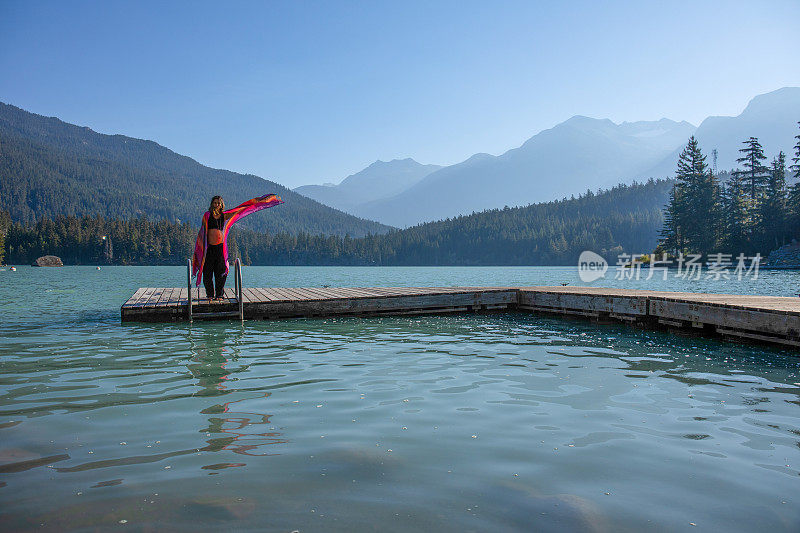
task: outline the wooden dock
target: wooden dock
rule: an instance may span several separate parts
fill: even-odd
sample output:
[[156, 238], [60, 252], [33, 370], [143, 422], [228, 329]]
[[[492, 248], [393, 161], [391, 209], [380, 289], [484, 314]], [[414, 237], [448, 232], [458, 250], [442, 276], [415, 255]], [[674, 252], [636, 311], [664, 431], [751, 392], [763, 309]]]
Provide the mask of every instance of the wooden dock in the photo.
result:
[[[314, 318], [347, 315], [385, 315], [472, 312], [511, 309], [543, 313], [579, 316], [600, 321], [614, 321], [645, 326], [652, 326], [706, 335], [771, 343], [800, 348], [800, 298], [719, 294], [707, 294], [584, 287], [424, 287], [242, 288], [242, 310], [245, 320], [264, 320], [298, 317]], [[188, 288], [140, 288], [121, 308], [121, 321], [166, 322], [188, 319]], [[193, 319], [217, 319], [238, 316], [239, 304], [233, 289], [226, 289], [223, 302], [207, 302], [203, 289], [192, 289]]]

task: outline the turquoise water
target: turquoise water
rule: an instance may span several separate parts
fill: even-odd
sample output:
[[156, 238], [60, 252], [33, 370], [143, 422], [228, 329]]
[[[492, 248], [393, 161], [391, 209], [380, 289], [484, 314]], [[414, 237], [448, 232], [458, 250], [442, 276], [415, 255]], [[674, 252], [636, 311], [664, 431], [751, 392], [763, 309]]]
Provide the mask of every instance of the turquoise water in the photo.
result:
[[[627, 531], [656, 530], [798, 531], [800, 522], [800, 357], [776, 349], [675, 336], [660, 332], [517, 313], [186, 324], [120, 324], [119, 307], [139, 286], [182, 286], [186, 269], [172, 267], [37, 268], [0, 273], [0, 530], [81, 530], [122, 528], [133, 530], [382, 531]], [[578, 284], [573, 268], [360, 268], [246, 267], [243, 274], [247, 286], [497, 285]], [[756, 281], [604, 280], [593, 285], [795, 296], [800, 275], [792, 272], [763, 273]]]

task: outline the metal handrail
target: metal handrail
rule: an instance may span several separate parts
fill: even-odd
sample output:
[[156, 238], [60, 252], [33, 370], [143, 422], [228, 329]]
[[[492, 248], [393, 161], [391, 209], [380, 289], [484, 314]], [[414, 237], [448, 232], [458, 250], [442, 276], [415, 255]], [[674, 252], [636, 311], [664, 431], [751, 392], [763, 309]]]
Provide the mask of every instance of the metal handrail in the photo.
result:
[[[188, 297], [188, 319], [191, 323], [192, 319], [192, 285], [191, 281], [192, 275], [192, 259], [187, 259], [187, 275]], [[198, 299], [199, 297], [199, 288], [198, 290]]]
[[[235, 293], [239, 308], [239, 317], [242, 322], [244, 319], [242, 285], [242, 264], [240, 258], [236, 258], [234, 267], [234, 273]], [[187, 307], [188, 319], [191, 322], [193, 318], [192, 291], [192, 261], [190, 258], [187, 262], [187, 273], [188, 303]], [[198, 300], [199, 298], [199, 287], [198, 289]]]
[[237, 299], [239, 306], [240, 321], [244, 321], [243, 305], [242, 290], [242, 266], [240, 258], [237, 257], [235, 261], [235, 290]]
[[240, 267], [239, 257], [234, 261], [234, 294], [238, 296], [239, 290]]

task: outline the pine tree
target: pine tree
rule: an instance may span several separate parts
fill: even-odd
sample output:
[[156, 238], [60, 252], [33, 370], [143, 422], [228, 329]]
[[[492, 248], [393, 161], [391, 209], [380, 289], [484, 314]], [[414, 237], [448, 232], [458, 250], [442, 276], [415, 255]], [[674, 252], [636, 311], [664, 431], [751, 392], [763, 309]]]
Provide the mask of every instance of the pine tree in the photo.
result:
[[764, 195], [764, 200], [760, 207], [761, 211], [759, 219], [759, 226], [756, 231], [759, 238], [758, 242], [770, 248], [777, 248], [785, 243], [787, 215], [786, 206], [786, 186], [785, 182], [786, 166], [785, 154], [782, 152], [773, 160]]
[[749, 251], [748, 240], [748, 231], [750, 220], [748, 210], [748, 201], [746, 197], [745, 184], [741, 174], [734, 172], [723, 189], [722, 198], [723, 249], [730, 253], [742, 253]]
[[692, 216], [692, 223], [696, 224], [695, 233], [697, 250], [707, 254], [713, 252], [718, 245], [721, 231], [721, 225], [720, 186], [717, 178], [710, 168], [697, 179], [694, 199], [696, 208]]
[[659, 245], [659, 249], [670, 251], [676, 254], [684, 248], [682, 229], [679, 223], [679, 215], [683, 210], [681, 190], [674, 184], [669, 194], [669, 203], [664, 208], [664, 223], [659, 235], [660, 239]]
[[738, 151], [744, 155], [737, 159], [737, 163], [743, 163], [744, 171], [735, 171], [739, 173], [746, 179], [747, 190], [750, 200], [754, 202], [762, 191], [767, 180], [768, 168], [761, 163], [767, 159], [764, 154], [763, 149], [756, 137], [750, 137], [748, 140], [743, 142], [746, 146]]
[[[789, 228], [788, 230], [789, 238], [800, 238], [800, 134], [795, 136], [797, 142], [794, 148], [795, 154], [792, 160], [794, 164], [789, 167], [793, 172], [793, 176], [796, 182], [790, 189], [787, 204], [787, 208], [789, 220]], [[797, 123], [800, 127], [800, 122]]]
[[800, 238], [800, 182], [799, 182], [790, 187], [787, 201], [788, 223], [788, 227], [787, 231], [789, 239], [796, 239]]
[[[794, 147], [795, 154], [792, 160], [794, 164], [789, 167], [794, 173], [794, 178], [800, 182], [800, 133], [794, 137], [797, 141]], [[800, 126], [800, 120], [797, 125]]]
[[716, 219], [717, 221], [718, 187], [715, 177], [706, 164], [704, 155], [693, 135], [680, 155], [676, 177], [677, 181], [670, 195], [670, 201], [665, 211], [665, 224], [661, 234], [663, 247], [677, 252], [686, 251], [710, 253], [716, 245], [717, 238]]

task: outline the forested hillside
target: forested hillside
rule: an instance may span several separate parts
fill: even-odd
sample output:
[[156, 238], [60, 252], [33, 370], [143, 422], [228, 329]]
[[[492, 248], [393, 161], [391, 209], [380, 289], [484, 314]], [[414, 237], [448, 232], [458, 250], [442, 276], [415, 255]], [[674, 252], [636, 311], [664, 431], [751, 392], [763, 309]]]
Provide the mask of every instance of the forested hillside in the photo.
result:
[[254, 230], [294, 234], [305, 232], [316, 234], [361, 236], [389, 231], [387, 226], [354, 217], [310, 200], [274, 182], [257, 177], [206, 167], [188, 157], [177, 154], [154, 142], [117, 135], [103, 135], [86, 128], [30, 113], [10, 105], [0, 103], [0, 206], [8, 211], [14, 221], [31, 224], [40, 219], [64, 216], [100, 216], [107, 219], [149, 218], [197, 225], [213, 194], [222, 194], [229, 208], [248, 199], [268, 193], [279, 194], [286, 203], [266, 213], [243, 220], [241, 225]]
[[[284, 233], [264, 235], [241, 228], [233, 230], [229, 242], [232, 257], [241, 256], [245, 264], [270, 265], [575, 265], [580, 252], [588, 249], [603, 254], [613, 263], [618, 253], [650, 253], [654, 248], [663, 222], [662, 207], [667, 203], [672, 180], [652, 180], [644, 184], [623, 185], [598, 193], [587, 192], [579, 197], [523, 207], [497, 209], [363, 238]], [[68, 264], [92, 264], [108, 262], [119, 264], [184, 264], [191, 251], [196, 230], [189, 225], [164, 221], [61, 217], [54, 220], [43, 220], [34, 225], [14, 224], [8, 229], [6, 255], [8, 263], [27, 263], [44, 254], [57, 254]], [[113, 257], [107, 257], [102, 236], [110, 237], [113, 246]]]
[[373, 241], [379, 253], [373, 259], [384, 264], [409, 265], [576, 265], [578, 256], [582, 250], [593, 250], [615, 262], [617, 254], [624, 250], [630, 253], [648, 253], [655, 247], [663, 220], [662, 207], [667, 202], [671, 181], [651, 180], [643, 184], [622, 185], [600, 193], [587, 192], [579, 197], [521, 207], [498, 209], [417, 226], [365, 241]]

